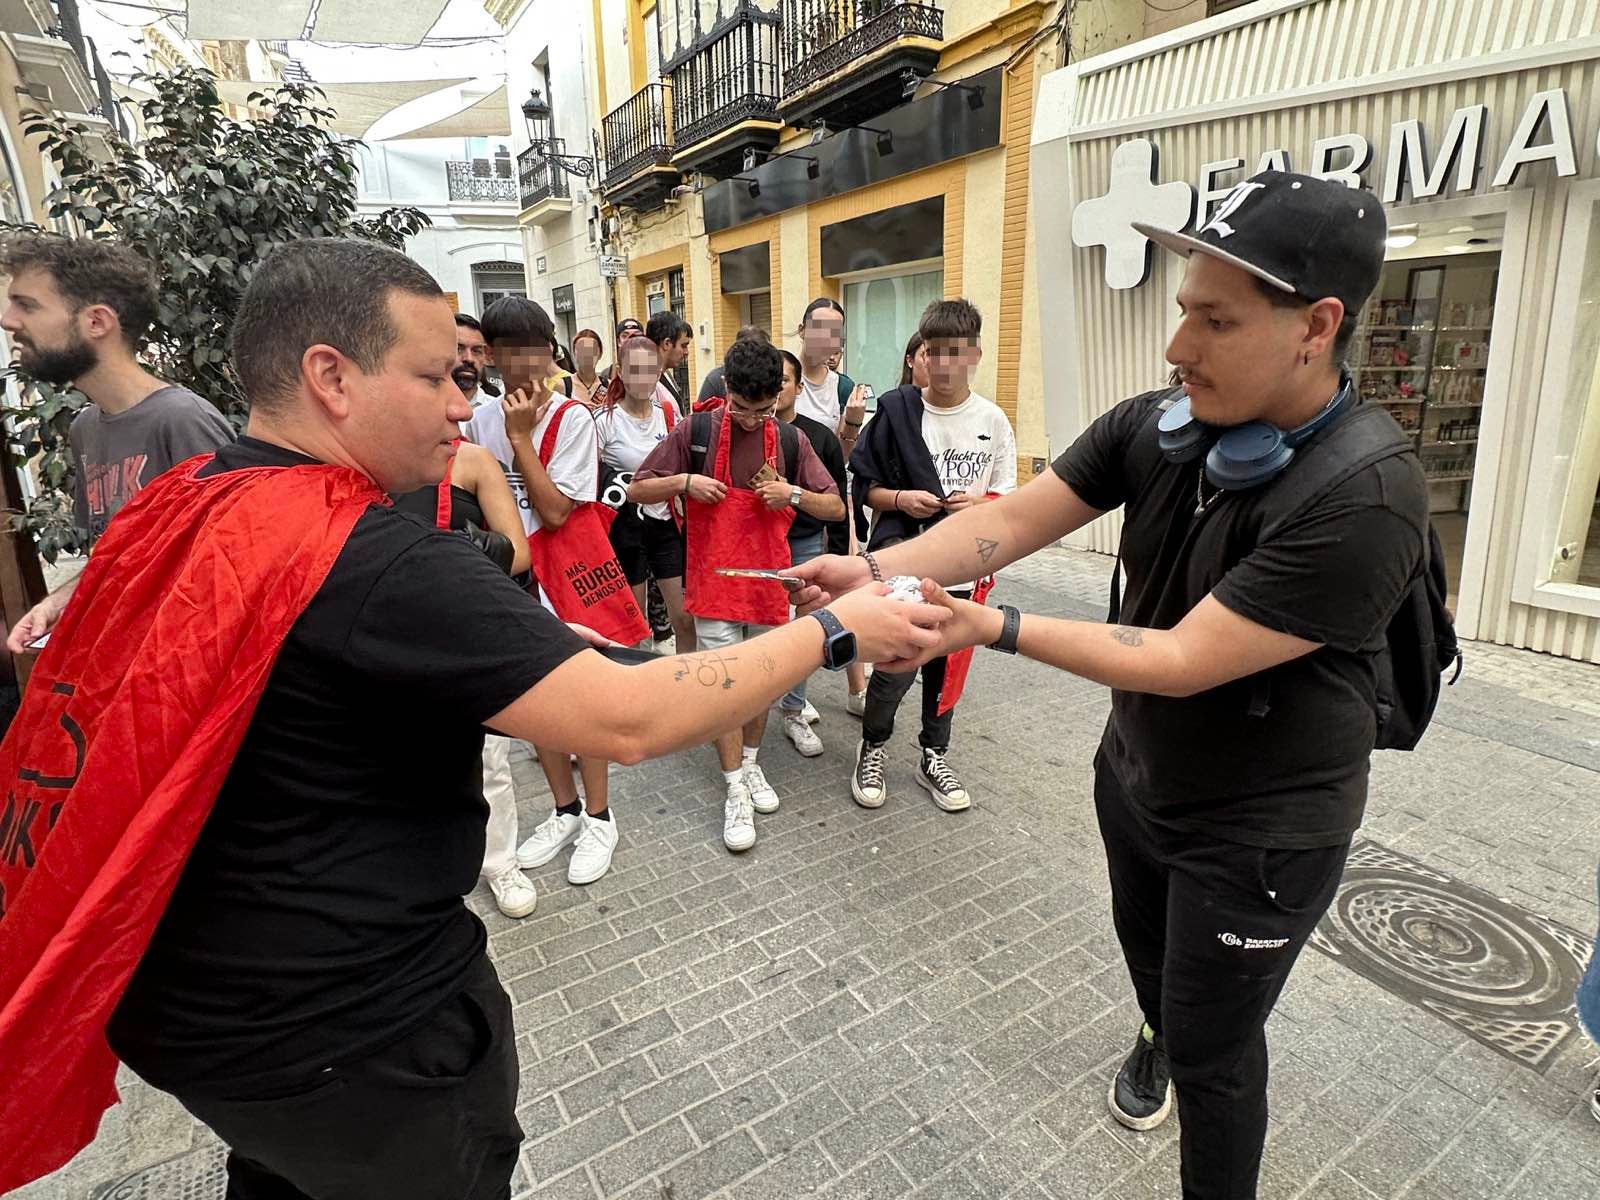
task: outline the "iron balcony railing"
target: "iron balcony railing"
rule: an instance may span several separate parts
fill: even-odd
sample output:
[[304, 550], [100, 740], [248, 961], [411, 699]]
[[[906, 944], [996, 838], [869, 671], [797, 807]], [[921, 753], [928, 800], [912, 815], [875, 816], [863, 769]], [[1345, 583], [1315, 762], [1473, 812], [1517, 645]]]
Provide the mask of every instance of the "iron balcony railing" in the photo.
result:
[[507, 174], [501, 174], [489, 169], [488, 160], [446, 162], [448, 196], [451, 201], [470, 202], [483, 202], [516, 201], [518, 197], [518, 183]]
[[69, 43], [87, 73], [89, 69], [89, 60], [81, 25], [77, 0], [55, 0], [57, 16], [57, 26], [53, 31]]
[[943, 12], [933, 0], [783, 0], [783, 78], [785, 95], [792, 95], [846, 67], [883, 46], [905, 37], [919, 36], [937, 40], [943, 39]]
[[680, 149], [705, 140], [745, 120], [779, 121], [776, 105], [779, 95], [779, 13], [760, 10], [747, 0], [742, 0], [733, 14], [708, 33], [694, 51], [671, 69], [672, 112], [676, 146]]
[[671, 85], [656, 81], [647, 85], [602, 119], [602, 128], [607, 186], [627, 180], [647, 166], [669, 163], [674, 144], [671, 108]]
[[567, 175], [549, 159], [550, 148], [541, 146], [524, 149], [518, 156], [518, 180], [521, 208], [526, 209], [549, 199], [570, 199], [570, 188]]

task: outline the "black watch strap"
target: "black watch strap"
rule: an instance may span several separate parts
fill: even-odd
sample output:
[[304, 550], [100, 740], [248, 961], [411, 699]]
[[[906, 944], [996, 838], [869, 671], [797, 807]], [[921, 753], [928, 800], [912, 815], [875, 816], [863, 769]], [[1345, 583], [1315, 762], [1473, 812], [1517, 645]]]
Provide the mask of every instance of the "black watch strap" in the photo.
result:
[[1003, 615], [1003, 626], [999, 637], [987, 648], [1014, 655], [1018, 652], [1018, 643], [1021, 615], [1017, 608], [1007, 605], [1003, 605], [999, 607]]

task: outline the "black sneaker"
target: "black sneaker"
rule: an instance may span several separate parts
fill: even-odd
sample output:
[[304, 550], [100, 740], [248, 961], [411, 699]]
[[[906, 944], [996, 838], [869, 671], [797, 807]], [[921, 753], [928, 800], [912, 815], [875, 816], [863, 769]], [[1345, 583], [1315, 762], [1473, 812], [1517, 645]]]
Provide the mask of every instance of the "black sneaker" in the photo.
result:
[[1170, 1113], [1173, 1100], [1169, 1061], [1160, 1039], [1147, 1040], [1142, 1027], [1134, 1048], [1118, 1072], [1109, 1090], [1108, 1105], [1114, 1118], [1125, 1127], [1138, 1131], [1149, 1131], [1163, 1123]]
[[946, 760], [946, 748], [922, 748], [916, 778], [929, 793], [938, 808], [948, 812], [964, 811], [970, 807], [971, 798]]
[[884, 766], [886, 755], [886, 747], [883, 743], [873, 744], [864, 740], [859, 744], [857, 760], [851, 781], [852, 794], [857, 804], [865, 808], [874, 809], [883, 806], [887, 795], [884, 777]]

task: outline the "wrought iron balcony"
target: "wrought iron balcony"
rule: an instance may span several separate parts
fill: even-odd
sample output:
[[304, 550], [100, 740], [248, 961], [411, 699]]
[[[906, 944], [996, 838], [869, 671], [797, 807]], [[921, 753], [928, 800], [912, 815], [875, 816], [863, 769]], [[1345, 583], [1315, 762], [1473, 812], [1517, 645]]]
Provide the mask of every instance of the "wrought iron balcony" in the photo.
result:
[[449, 200], [453, 202], [477, 203], [512, 202], [518, 200], [518, 184], [509, 174], [509, 160], [505, 160], [504, 174], [491, 169], [490, 159], [467, 161], [449, 161], [445, 162]]
[[[572, 207], [569, 178], [550, 158], [557, 146], [528, 147], [520, 153], [517, 160], [520, 201], [526, 220], [542, 224], [540, 217], [570, 211]], [[530, 217], [526, 216], [530, 210], [539, 210]]]
[[55, 0], [57, 15], [57, 24], [54, 30], [69, 43], [87, 72], [89, 61], [82, 30], [77, 0]]
[[894, 108], [903, 100], [906, 71], [925, 78], [936, 67], [943, 38], [943, 13], [936, 0], [783, 0], [782, 62], [784, 91], [779, 107], [785, 119], [794, 124], [821, 121], [837, 125], [851, 124]]
[[693, 48], [663, 68], [670, 73], [676, 147], [674, 162], [686, 170], [701, 170], [713, 175], [737, 173], [746, 149], [770, 150], [776, 144], [782, 121], [778, 113], [780, 14], [759, 9], [749, 0], [740, 0], [734, 12], [697, 40]]
[[599, 187], [609, 201], [637, 208], [656, 207], [679, 181], [678, 171], [671, 165], [674, 146], [670, 84], [650, 83], [602, 119], [602, 134], [607, 172]]

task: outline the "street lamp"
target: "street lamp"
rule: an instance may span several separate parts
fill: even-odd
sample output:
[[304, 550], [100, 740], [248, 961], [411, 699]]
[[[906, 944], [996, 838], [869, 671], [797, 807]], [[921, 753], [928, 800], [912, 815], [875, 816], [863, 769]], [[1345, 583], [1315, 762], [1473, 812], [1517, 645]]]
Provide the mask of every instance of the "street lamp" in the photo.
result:
[[551, 165], [569, 174], [587, 179], [592, 178], [595, 172], [594, 158], [566, 155], [564, 139], [549, 137], [552, 110], [536, 87], [521, 107], [527, 126], [532, 149], [547, 160]]

